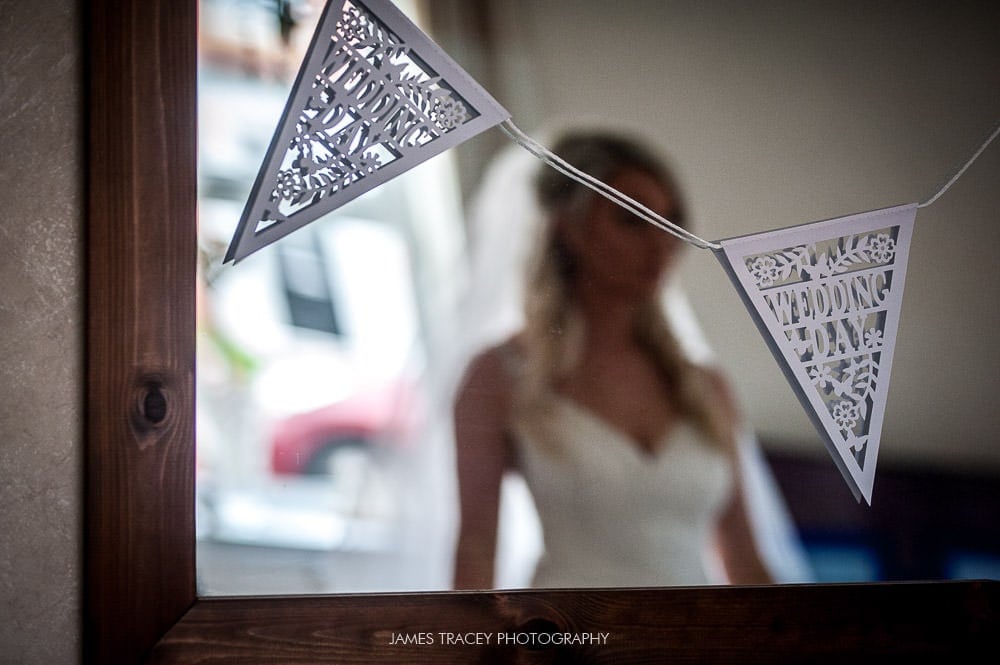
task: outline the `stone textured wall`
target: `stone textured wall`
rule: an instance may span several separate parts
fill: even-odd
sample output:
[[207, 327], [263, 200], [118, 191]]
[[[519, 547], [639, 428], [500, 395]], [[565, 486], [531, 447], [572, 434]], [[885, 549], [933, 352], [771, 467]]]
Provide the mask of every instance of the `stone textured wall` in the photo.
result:
[[80, 629], [82, 426], [82, 258], [84, 154], [81, 9], [74, 0], [0, 1], [0, 228], [0, 618], [0, 663], [27, 665], [77, 662], [80, 658]]

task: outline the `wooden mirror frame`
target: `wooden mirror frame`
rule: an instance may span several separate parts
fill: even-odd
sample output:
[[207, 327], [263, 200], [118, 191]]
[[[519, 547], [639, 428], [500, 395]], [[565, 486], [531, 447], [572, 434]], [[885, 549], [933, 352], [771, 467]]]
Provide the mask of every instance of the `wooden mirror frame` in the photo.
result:
[[[789, 586], [347, 595], [342, 596], [199, 598], [196, 590], [194, 516], [194, 430], [197, 4], [195, 0], [92, 0], [87, 31], [89, 110], [86, 322], [84, 662], [103, 664], [227, 662], [337, 663], [570, 662], [808, 662], [907, 654], [938, 655], [949, 660], [996, 646], [997, 583], [959, 582]], [[475, 646], [390, 646], [393, 633], [516, 632], [610, 633], [607, 645], [540, 649], [501, 645]]]

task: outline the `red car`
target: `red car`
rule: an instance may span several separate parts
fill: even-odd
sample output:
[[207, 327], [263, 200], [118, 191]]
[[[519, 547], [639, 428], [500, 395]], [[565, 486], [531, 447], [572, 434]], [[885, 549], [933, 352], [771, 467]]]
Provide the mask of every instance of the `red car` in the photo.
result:
[[271, 469], [276, 474], [311, 475], [331, 473], [334, 460], [339, 453], [348, 451], [354, 455], [360, 450], [373, 453], [376, 447], [406, 445], [418, 430], [422, 417], [413, 383], [400, 381], [392, 384], [359, 392], [343, 400], [315, 410], [294, 415], [279, 421], [272, 430]]

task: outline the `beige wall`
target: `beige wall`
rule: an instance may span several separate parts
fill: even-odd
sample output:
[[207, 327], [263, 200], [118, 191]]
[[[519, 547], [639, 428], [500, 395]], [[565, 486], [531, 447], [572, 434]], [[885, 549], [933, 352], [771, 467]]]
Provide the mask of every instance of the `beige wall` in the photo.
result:
[[79, 660], [81, 469], [81, 236], [82, 230], [81, 33], [76, 3], [66, 0], [0, 1], [0, 190], [3, 203], [0, 224], [0, 663], [31, 665], [74, 663]]
[[[1000, 121], [1000, 4], [979, 2], [929, 3], [781, 1], [757, 2], [705, 2], [701, 0], [498, 0], [489, 4], [497, 57], [487, 86], [530, 134], [567, 122], [604, 123], [643, 133], [673, 158], [692, 201], [697, 233], [711, 240], [928, 199]], [[1000, 140], [946, 196], [918, 214], [880, 458], [1000, 471], [1000, 412], [993, 405], [1000, 369], [996, 332], [1000, 323], [1000, 271], [995, 255], [1000, 237]], [[722, 362], [730, 369], [750, 419], [762, 435], [822, 456], [827, 454], [714, 257], [707, 251], [689, 251], [682, 276]]]

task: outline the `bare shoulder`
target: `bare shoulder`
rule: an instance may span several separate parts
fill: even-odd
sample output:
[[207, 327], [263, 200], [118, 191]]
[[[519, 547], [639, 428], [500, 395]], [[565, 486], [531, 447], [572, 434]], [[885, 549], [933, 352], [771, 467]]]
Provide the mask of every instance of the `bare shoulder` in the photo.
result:
[[708, 395], [714, 402], [720, 406], [728, 419], [735, 425], [740, 421], [741, 413], [736, 397], [729, 380], [721, 369], [711, 366], [699, 365], [697, 370], [701, 375], [701, 379]]
[[488, 348], [474, 356], [466, 367], [458, 395], [460, 400], [487, 401], [496, 405], [508, 405], [513, 389], [514, 365], [518, 356], [518, 351], [516, 338], [511, 338], [503, 342]]

